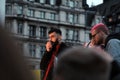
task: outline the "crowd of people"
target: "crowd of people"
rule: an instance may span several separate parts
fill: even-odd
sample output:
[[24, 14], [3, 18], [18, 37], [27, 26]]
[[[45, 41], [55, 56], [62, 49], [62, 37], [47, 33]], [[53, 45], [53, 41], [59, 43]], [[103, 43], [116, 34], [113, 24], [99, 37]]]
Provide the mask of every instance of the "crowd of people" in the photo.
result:
[[102, 23], [98, 23], [91, 28], [91, 38], [90, 42], [86, 45], [80, 46], [69, 46], [62, 42], [61, 43], [62, 37], [62, 33], [60, 29], [56, 28], [51, 29], [48, 33], [49, 37], [49, 39], [47, 43], [46, 44], [46, 50], [42, 58], [40, 65], [40, 69], [44, 71], [43, 72], [42, 80], [119, 80], [120, 78], [120, 52], [119, 50], [120, 46], [120, 42], [119, 38], [120, 34], [118, 33], [114, 34], [110, 34], [110, 33], [106, 25]]
[[[40, 64], [40, 68], [42, 72], [42, 80], [120, 80], [120, 50], [119, 52], [120, 46], [120, 33], [110, 34], [110, 33], [106, 25], [102, 23], [98, 23], [91, 28], [91, 37], [92, 37], [89, 43], [89, 44], [81, 46], [69, 46], [62, 42], [62, 33], [60, 29], [56, 28], [51, 28], [51, 29], [48, 33], [49, 39], [46, 43], [46, 50], [41, 60]], [[0, 39], [1, 58], [1, 70], [0, 68], [1, 74], [1, 80], [35, 80], [35, 79], [32, 73], [31, 73], [26, 61], [21, 53], [23, 53], [18, 49], [20, 48], [16, 46], [13, 39], [9, 36], [9, 33], [8, 33], [2, 29], [2, 26], [0, 29], [1, 35], [0, 33], [1, 41]]]

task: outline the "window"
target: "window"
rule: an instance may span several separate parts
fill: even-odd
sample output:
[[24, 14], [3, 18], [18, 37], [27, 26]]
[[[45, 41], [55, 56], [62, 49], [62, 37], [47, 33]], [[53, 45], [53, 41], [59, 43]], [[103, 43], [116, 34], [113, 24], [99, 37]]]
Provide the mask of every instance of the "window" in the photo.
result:
[[73, 8], [74, 6], [74, 1], [70, 0], [69, 3], [69, 7]]
[[5, 29], [6, 29], [11, 32], [13, 32], [12, 29], [13, 28], [12, 23], [10, 20], [5, 20]]
[[45, 46], [40, 46], [40, 57], [41, 59], [43, 55], [46, 49], [45, 50]]
[[32, 37], [36, 37], [36, 26], [30, 25], [29, 28], [29, 36]]
[[34, 17], [34, 10], [30, 9], [28, 9], [28, 16], [30, 17]]
[[22, 6], [18, 6], [17, 9], [17, 14], [23, 14], [23, 7]]
[[23, 34], [23, 23], [22, 22], [18, 22], [18, 26], [17, 31], [18, 34]]
[[79, 40], [78, 35], [79, 34], [77, 30], [74, 30], [73, 39], [74, 40]]
[[78, 23], [79, 19], [79, 15], [77, 14], [75, 14], [74, 17], [74, 22], [77, 23]]
[[68, 14], [68, 22], [73, 23], [74, 23], [74, 15], [72, 14]]
[[57, 14], [53, 13], [50, 13], [50, 18], [51, 20], [55, 20], [55, 15]]
[[35, 57], [36, 55], [36, 45], [34, 44], [29, 44], [29, 53], [31, 57]]
[[73, 30], [69, 30], [68, 35], [68, 39], [71, 39], [72, 41], [73, 37]]
[[40, 11], [40, 18], [45, 19], [45, 12], [44, 11]]
[[70, 40], [74, 40], [74, 41], [78, 40], [78, 30], [74, 30], [68, 29], [66, 31], [66, 39]]
[[117, 25], [115, 29], [115, 32], [120, 32], [120, 25]]
[[45, 4], [46, 2], [46, 4], [50, 4], [50, 0], [46, 0]]
[[39, 0], [35, 0], [35, 2], [39, 3]]
[[69, 3], [68, 0], [65, 0], [66, 7], [67, 6], [68, 6]]
[[45, 3], [45, 0], [40, 0], [40, 3]]
[[75, 1], [75, 6], [77, 9], [79, 5], [79, 1]]
[[67, 29], [66, 32], [66, 39], [71, 40], [73, 39], [73, 30]]
[[96, 24], [99, 23], [100, 23], [100, 18], [96, 18]]
[[55, 0], [50, 0], [50, 4], [52, 5], [55, 5]]
[[11, 5], [6, 5], [6, 14], [12, 14], [12, 9]]
[[47, 37], [45, 32], [47, 32], [47, 31], [46, 27], [42, 27], [41, 25], [40, 30], [40, 38], [46, 38]]

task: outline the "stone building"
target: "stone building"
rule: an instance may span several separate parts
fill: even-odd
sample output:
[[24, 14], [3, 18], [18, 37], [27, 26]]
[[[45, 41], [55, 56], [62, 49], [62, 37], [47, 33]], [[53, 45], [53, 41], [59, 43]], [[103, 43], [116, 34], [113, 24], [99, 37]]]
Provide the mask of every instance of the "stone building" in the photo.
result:
[[[91, 14], [93, 16], [89, 16], [93, 18], [92, 19], [98, 20], [93, 17], [97, 15], [97, 14], [100, 15], [101, 19], [99, 20], [104, 23], [105, 23], [111, 32], [120, 32], [120, 7], [119, 3], [120, 5], [120, 0], [103, 0], [103, 3], [99, 5], [95, 6], [91, 8], [89, 8], [90, 12], [91, 10], [95, 12], [94, 13], [93, 15]], [[92, 25], [92, 22], [89, 22], [88, 25]], [[93, 20], [89, 20], [87, 21], [91, 21]]]
[[29, 64], [32, 69], [39, 69], [39, 66], [40, 60], [45, 50], [45, 44], [47, 40], [48, 34], [47, 35], [48, 29], [49, 31], [51, 27], [56, 27], [61, 29], [63, 37], [63, 41], [67, 43], [69, 45], [80, 45], [87, 41], [89, 41], [89, 29], [86, 28], [86, 13], [85, 8], [87, 7], [84, 1], [83, 3], [82, 0], [6, 0], [6, 21], [5, 19], [6, 29], [8, 29], [13, 34], [12, 36], [18, 41], [17, 45], [21, 46], [21, 50], [25, 51], [24, 52], [25, 57], [30, 61], [30, 64]]

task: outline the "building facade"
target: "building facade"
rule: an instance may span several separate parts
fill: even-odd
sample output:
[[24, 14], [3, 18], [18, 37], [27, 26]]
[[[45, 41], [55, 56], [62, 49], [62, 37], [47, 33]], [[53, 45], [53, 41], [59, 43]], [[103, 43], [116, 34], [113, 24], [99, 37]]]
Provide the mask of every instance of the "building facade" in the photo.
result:
[[120, 6], [119, 3], [120, 5], [120, 0], [103, 0], [103, 3], [92, 8], [92, 10], [93, 8], [96, 13], [99, 13], [100, 16], [101, 14], [102, 20], [102, 22], [106, 24], [109, 29], [111, 33], [114, 32], [120, 32], [120, 8], [119, 10]]
[[85, 11], [83, 8], [82, 4], [82, 0], [6, 0], [6, 17], [5, 24], [6, 24], [5, 28], [9, 30], [13, 35], [18, 42], [17, 44], [20, 46], [22, 51], [23, 49], [25, 57], [30, 61], [30, 64], [29, 64], [32, 69], [39, 69], [39, 64], [43, 54], [45, 50], [45, 44], [47, 40], [48, 34], [47, 34], [51, 27], [61, 28], [63, 38], [63, 42], [65, 42], [69, 45], [80, 45], [89, 40], [89, 29], [86, 29], [86, 20], [85, 16], [86, 16]]

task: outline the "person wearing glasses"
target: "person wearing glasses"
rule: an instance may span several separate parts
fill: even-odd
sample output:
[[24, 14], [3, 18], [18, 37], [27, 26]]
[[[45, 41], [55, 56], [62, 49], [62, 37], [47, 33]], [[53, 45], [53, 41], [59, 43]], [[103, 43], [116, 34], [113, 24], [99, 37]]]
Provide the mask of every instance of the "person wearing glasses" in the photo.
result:
[[120, 46], [120, 40], [116, 38], [113, 37], [112, 39], [112, 36], [109, 40], [107, 39], [111, 36], [110, 35], [109, 31], [106, 25], [102, 23], [97, 23], [99, 24], [94, 25], [91, 30], [91, 32], [92, 40], [93, 40], [95, 45], [104, 45], [105, 49], [105, 51], [107, 51], [120, 65], [120, 50], [119, 52]]
[[94, 45], [100, 45], [104, 46], [104, 50], [108, 52], [107, 53], [111, 55], [113, 58], [114, 60], [110, 63], [112, 63], [111, 78], [115, 77], [116, 75], [120, 74], [120, 67], [119, 69], [120, 65], [120, 50], [119, 52], [120, 46], [120, 42], [119, 37], [120, 37], [119, 33], [114, 34], [116, 35], [110, 34], [110, 33], [106, 25], [102, 23], [99, 23], [95, 25], [91, 28], [91, 34], [93, 42], [94, 40]]

